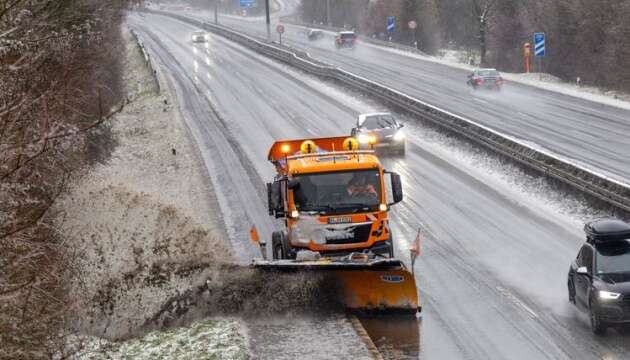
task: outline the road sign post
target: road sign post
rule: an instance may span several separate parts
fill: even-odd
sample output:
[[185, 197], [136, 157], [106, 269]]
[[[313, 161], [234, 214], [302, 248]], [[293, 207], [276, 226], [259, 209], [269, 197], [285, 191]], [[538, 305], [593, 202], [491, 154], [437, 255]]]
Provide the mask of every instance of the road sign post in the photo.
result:
[[388, 16], [387, 19], [387, 24], [386, 28], [388, 33], [389, 33], [389, 39], [391, 42], [391, 34], [394, 32], [395, 28], [395, 17], [393, 16]]
[[540, 78], [542, 81], [543, 65], [543, 58], [545, 57], [546, 49], [546, 34], [543, 32], [534, 33], [534, 55], [539, 61], [539, 68], [538, 70], [540, 74]]
[[283, 34], [285, 30], [284, 25], [280, 24], [278, 24], [276, 28], [276, 30], [279, 35], [279, 44], [282, 45], [282, 34]]

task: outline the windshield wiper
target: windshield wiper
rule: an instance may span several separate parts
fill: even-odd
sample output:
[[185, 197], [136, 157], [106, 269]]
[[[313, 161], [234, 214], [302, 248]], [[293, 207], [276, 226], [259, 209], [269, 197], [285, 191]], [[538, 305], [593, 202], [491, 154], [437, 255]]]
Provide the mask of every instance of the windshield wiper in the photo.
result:
[[354, 210], [353, 212], [356, 212], [360, 210], [368, 210], [372, 207], [377, 206], [375, 205], [370, 205], [362, 203], [344, 203], [340, 204], [335, 204], [336, 209], [343, 208], [341, 209], [346, 209], [350, 208]]
[[308, 212], [310, 211], [319, 212], [324, 211], [335, 210], [334, 208], [328, 205], [306, 205], [308, 206], [304, 206], [299, 210]]

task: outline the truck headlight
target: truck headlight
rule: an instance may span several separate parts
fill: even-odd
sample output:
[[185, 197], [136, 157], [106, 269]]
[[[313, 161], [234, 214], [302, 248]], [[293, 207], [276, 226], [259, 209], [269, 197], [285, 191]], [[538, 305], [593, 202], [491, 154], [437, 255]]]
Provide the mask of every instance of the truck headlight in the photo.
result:
[[600, 299], [609, 300], [614, 300], [618, 299], [621, 295], [620, 293], [611, 292], [607, 291], [599, 291], [599, 297]]
[[405, 135], [403, 131], [401, 130], [400, 130], [395, 133], [394, 138], [395, 141], [401, 141], [405, 139]]
[[368, 144], [369, 142], [369, 136], [366, 134], [359, 134], [357, 138], [360, 144]]

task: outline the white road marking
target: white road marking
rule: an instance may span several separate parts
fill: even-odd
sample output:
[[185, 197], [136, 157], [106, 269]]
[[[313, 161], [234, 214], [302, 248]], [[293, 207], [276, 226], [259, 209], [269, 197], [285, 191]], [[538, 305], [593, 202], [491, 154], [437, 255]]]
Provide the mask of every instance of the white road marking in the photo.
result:
[[496, 288], [498, 292], [502, 294], [504, 296], [511, 302], [515, 305], [528, 313], [534, 318], [538, 318], [538, 316], [536, 312], [535, 312], [524, 303], [508, 290], [502, 287], [498, 286]]
[[484, 100], [476, 98], [473, 98], [473, 100], [481, 103], [488, 104], [488, 102]]

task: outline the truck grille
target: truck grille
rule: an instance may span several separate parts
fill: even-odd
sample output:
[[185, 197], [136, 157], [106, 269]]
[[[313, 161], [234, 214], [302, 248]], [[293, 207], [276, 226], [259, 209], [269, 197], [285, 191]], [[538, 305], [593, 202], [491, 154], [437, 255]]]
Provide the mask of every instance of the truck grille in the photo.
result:
[[371, 224], [364, 225], [355, 226], [353, 234], [355, 236], [351, 238], [331, 239], [326, 239], [326, 243], [335, 245], [342, 244], [347, 244], [367, 242], [369, 237], [371, 228]]

